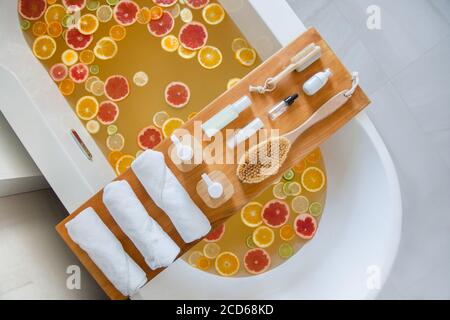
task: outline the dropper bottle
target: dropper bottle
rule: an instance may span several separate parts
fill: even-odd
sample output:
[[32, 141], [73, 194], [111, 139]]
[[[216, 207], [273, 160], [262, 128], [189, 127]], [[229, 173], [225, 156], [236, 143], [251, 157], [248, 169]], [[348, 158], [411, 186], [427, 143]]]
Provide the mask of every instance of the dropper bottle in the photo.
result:
[[272, 107], [269, 112], [269, 116], [271, 120], [275, 120], [276, 119], [285, 112], [287, 111], [287, 110], [294, 102], [299, 96], [296, 92], [295, 94], [291, 95]]

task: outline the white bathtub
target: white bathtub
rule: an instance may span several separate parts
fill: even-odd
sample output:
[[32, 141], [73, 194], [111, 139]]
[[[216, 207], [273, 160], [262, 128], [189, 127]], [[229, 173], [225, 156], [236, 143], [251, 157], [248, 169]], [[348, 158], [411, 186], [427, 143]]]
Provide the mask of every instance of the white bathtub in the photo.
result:
[[[181, 259], [145, 287], [135, 298], [286, 298], [374, 298], [386, 278], [395, 256], [400, 236], [401, 214], [401, 203], [396, 173], [387, 150], [369, 119], [363, 112], [323, 146], [329, 179], [327, 204], [318, 234], [312, 242], [286, 263], [272, 271], [257, 277], [234, 279], [227, 279], [207, 274], [191, 268]], [[20, 31], [16, 9], [16, 0], [0, 1], [0, 109], [38, 166], [69, 212], [75, 209], [116, 176], [100, 150], [54, 85], [47, 72], [32, 54]], [[263, 58], [267, 57], [306, 29], [285, 1], [278, 0], [275, 7], [272, 0], [221, 0], [228, 12]], [[93, 155], [93, 161], [88, 160], [69, 133], [72, 129], [76, 130]]]

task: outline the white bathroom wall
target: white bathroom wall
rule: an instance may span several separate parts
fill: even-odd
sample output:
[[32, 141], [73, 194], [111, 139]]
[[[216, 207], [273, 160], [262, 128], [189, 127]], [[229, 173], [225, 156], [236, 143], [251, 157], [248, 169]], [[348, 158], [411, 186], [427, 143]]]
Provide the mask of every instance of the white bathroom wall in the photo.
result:
[[[390, 276], [379, 297], [390, 299], [414, 298], [421, 299], [431, 298], [450, 299], [450, 115], [450, 0], [287, 0], [306, 26], [315, 26], [350, 69], [361, 71], [362, 86], [371, 98], [372, 103], [367, 112], [382, 136], [396, 164], [402, 189], [403, 215], [402, 238], [397, 259]], [[368, 15], [365, 10], [371, 5], [377, 5], [381, 10], [381, 30], [369, 30], [366, 25]]]

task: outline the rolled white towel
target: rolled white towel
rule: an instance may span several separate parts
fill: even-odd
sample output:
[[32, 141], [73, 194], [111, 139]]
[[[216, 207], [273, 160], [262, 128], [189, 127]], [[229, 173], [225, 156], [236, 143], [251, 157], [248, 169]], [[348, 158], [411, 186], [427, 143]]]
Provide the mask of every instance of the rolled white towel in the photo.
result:
[[203, 213], [192, 200], [189, 195], [166, 164], [162, 153], [151, 150], [147, 150], [142, 154], [131, 165], [133, 171], [157, 206], [161, 208], [169, 217], [180, 235], [185, 242], [189, 243], [203, 237], [210, 231], [211, 227], [210, 222]]
[[158, 268], [169, 266], [176, 258], [180, 251], [179, 247], [147, 212], [139, 200], [129, 184], [125, 181], [117, 181], [109, 184], [104, 188], [103, 197], [103, 202], [116, 222], [124, 232], [132, 241], [140, 252], [144, 257], [147, 264], [154, 270]]
[[119, 291], [125, 296], [130, 296], [136, 293], [147, 281], [146, 274], [130, 257], [125, 251], [118, 239], [114, 235], [107, 227], [92, 208], [87, 208], [70, 221], [65, 224], [65, 226], [71, 239], [81, 247], [114, 286]]

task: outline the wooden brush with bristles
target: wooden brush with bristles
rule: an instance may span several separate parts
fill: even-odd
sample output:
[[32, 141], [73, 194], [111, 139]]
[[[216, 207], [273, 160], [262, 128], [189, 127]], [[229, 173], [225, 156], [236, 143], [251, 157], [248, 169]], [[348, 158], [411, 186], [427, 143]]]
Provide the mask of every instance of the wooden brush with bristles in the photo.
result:
[[239, 161], [236, 173], [241, 182], [251, 184], [259, 183], [272, 176], [278, 173], [280, 169], [286, 160], [291, 146], [304, 132], [314, 125], [331, 115], [348, 101], [351, 96], [347, 94], [348, 90], [345, 90], [336, 95], [319, 108], [315, 113], [297, 128], [281, 136], [271, 137], [264, 141], [250, 148], [242, 157]]

